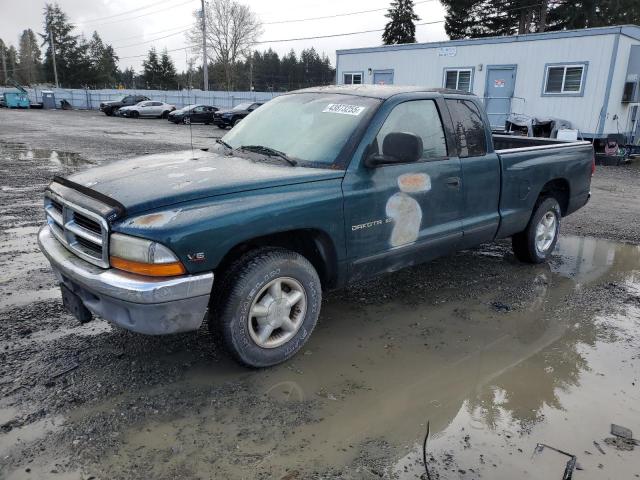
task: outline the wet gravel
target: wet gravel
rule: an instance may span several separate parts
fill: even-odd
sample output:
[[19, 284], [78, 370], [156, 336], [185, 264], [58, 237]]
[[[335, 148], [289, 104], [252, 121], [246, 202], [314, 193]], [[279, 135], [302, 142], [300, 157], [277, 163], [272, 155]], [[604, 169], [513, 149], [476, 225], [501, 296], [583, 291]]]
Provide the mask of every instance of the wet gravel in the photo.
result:
[[[95, 112], [0, 111], [0, 197], [0, 478], [160, 478], [425, 478], [421, 447], [428, 419], [432, 427], [427, 456], [433, 478], [544, 478], [544, 467], [531, 463], [532, 444], [544, 440], [579, 454], [583, 478], [600, 478], [603, 467], [611, 479], [639, 476], [637, 451], [617, 451], [606, 424], [637, 421], [640, 310], [640, 249], [582, 237], [640, 243], [639, 166], [599, 167], [593, 182], [591, 203], [563, 222], [563, 233], [575, 235], [562, 244], [550, 265], [529, 268], [516, 261], [506, 240], [326, 294], [318, 330], [301, 354], [285, 365], [262, 371], [245, 370], [231, 362], [206, 330], [167, 337], [147, 337], [114, 328], [99, 320], [80, 326], [62, 307], [54, 278], [35, 243], [35, 233], [42, 221], [41, 194], [52, 176], [135, 155], [191, 148], [187, 127], [162, 121], [109, 118]], [[193, 126], [194, 147], [205, 147], [224, 132], [213, 127]], [[599, 402], [609, 407], [585, 430], [583, 416], [604, 411]], [[592, 445], [593, 440], [613, 454], [604, 456]]]

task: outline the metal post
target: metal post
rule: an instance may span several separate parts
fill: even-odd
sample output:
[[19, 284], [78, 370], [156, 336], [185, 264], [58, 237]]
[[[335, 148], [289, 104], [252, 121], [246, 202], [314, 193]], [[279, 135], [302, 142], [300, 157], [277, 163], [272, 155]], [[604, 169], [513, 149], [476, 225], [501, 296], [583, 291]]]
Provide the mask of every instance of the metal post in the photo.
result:
[[59, 85], [57, 72], [56, 59], [55, 46], [52, 31], [50, 20], [50, 18], [48, 15], [49, 31], [49, 35], [50, 45], [52, 53], [52, 60], [54, 75], [54, 77], [56, 88], [59, 88]]
[[203, 58], [203, 74], [204, 90], [208, 92], [208, 64], [207, 57], [206, 34], [206, 24], [205, 1], [201, 0], [201, 4], [202, 8], [201, 12], [202, 16], [202, 24]]

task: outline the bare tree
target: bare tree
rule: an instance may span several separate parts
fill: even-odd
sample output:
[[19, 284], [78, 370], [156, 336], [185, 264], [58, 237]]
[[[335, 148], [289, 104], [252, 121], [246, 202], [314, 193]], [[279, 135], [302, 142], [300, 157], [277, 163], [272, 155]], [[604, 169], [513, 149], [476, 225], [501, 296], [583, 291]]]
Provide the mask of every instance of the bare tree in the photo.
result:
[[[252, 10], [247, 6], [232, 0], [211, 0], [205, 4], [207, 46], [207, 58], [222, 65], [224, 70], [226, 86], [227, 90], [233, 90], [235, 65], [242, 60], [250, 55], [251, 48], [262, 32], [262, 25]], [[191, 31], [187, 33], [187, 37], [194, 49], [202, 57], [202, 36], [200, 11], [195, 11], [194, 15], [196, 19], [196, 24]]]

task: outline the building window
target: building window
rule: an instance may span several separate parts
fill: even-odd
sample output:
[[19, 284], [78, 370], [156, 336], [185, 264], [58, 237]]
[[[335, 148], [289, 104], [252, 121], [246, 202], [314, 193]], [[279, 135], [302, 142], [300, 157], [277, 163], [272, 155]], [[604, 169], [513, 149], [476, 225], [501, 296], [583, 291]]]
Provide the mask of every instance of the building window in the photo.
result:
[[446, 69], [445, 72], [444, 87], [448, 89], [461, 90], [461, 91], [470, 92], [472, 91], [472, 69], [468, 68], [462, 69]]
[[351, 85], [362, 84], [362, 78], [363, 76], [361, 72], [357, 73], [352, 72], [350, 73], [344, 73], [343, 76], [343, 83], [347, 85]]
[[552, 95], [557, 94], [578, 95], [582, 94], [586, 68], [586, 64], [572, 64], [568, 65], [550, 65], [546, 67], [544, 93]]

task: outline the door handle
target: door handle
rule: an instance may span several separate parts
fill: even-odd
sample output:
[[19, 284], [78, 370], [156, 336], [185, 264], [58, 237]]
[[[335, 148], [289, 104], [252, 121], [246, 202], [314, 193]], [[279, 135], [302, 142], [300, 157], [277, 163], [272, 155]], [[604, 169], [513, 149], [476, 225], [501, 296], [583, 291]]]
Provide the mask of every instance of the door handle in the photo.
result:
[[452, 188], [459, 188], [461, 182], [459, 177], [450, 177], [446, 179], [446, 185]]

